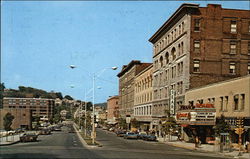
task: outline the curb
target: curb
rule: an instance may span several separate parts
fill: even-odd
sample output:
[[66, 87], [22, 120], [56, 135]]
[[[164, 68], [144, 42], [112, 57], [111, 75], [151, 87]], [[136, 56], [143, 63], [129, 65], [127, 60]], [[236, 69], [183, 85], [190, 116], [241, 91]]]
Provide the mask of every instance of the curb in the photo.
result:
[[178, 144], [165, 142], [167, 145], [171, 145], [172, 146], [186, 149], [193, 150], [197, 150], [197, 149], [189, 146], [181, 145]]
[[79, 132], [76, 127], [76, 125], [74, 122], [73, 126], [76, 132], [78, 137], [82, 143], [84, 147], [93, 148], [98, 147], [102, 147], [102, 144], [98, 143], [100, 142], [94, 141], [100, 145], [88, 145], [83, 138]]
[[84, 147], [88, 147], [89, 146], [82, 137], [78, 130], [77, 129], [75, 125], [76, 125], [74, 122], [73, 126], [77, 134], [77, 135], [81, 142]]
[[6, 146], [15, 144], [20, 142], [20, 140], [13, 142], [4, 144], [0, 144], [0, 146]]

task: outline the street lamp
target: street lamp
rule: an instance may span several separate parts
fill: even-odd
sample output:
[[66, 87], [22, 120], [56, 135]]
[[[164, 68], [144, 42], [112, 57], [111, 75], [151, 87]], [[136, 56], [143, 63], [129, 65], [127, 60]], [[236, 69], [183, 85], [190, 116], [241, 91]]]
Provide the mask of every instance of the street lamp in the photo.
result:
[[100, 75], [93, 74], [93, 80], [92, 78], [93, 82], [93, 99], [91, 100], [93, 100], [92, 104], [93, 102], [92, 110], [93, 108], [92, 112], [93, 110], [92, 114], [93, 112], [92, 125], [92, 135], [91, 133], [92, 141], [93, 146], [95, 143], [96, 134], [95, 125], [95, 119], [94, 121], [95, 113], [95, 103], [94, 105], [95, 99], [95, 82], [96, 78], [102, 74], [105, 70], [110, 69], [115, 70], [118, 68], [116, 67], [110, 67], [112, 68], [107, 68], [102, 70], [99, 74]]
[[[93, 84], [92, 87], [93, 94], [92, 99], [93, 100], [92, 103], [93, 104], [92, 109], [93, 109], [92, 111], [93, 115], [92, 122], [92, 133], [91, 131], [92, 143], [94, 146], [95, 142], [96, 135], [95, 124], [95, 119], [94, 121], [95, 113], [95, 103], [94, 105], [95, 99], [95, 82], [96, 78], [100, 76], [105, 70], [110, 69], [115, 70], [119, 67], [112, 67], [110, 68], [106, 68], [99, 72], [99, 73], [97, 76], [94, 72], [92, 79]], [[86, 114], [87, 116], [86, 112], [87, 110], [86, 95], [86, 91], [85, 94], [85, 136], [86, 134]], [[68, 66], [72, 69], [77, 68], [75, 67], [77, 66], [73, 65]], [[96, 87], [99, 89], [100, 89], [100, 87]]]

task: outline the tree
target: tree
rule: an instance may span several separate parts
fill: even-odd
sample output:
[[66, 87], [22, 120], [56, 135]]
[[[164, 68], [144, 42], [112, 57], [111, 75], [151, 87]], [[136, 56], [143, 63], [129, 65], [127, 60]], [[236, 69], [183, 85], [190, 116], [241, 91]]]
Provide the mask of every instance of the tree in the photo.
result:
[[70, 100], [74, 100], [73, 99], [71, 96], [67, 95], [63, 98]]
[[134, 118], [131, 120], [131, 126], [134, 128], [139, 128], [140, 124], [139, 121]]
[[12, 120], [13, 122], [14, 116], [10, 113], [9, 112], [4, 116], [3, 121], [4, 119], [4, 128], [7, 132], [8, 131], [12, 130], [11, 126], [12, 124]]
[[176, 131], [177, 126], [176, 123], [175, 118], [170, 116], [170, 112], [169, 110], [165, 110], [166, 117], [165, 121], [163, 121], [162, 127], [161, 129], [164, 133], [169, 135], [169, 140], [170, 138], [170, 136], [172, 132]]
[[62, 100], [63, 98], [62, 94], [63, 93], [59, 92], [54, 93], [56, 94], [56, 97]]
[[4, 83], [0, 83], [0, 108], [4, 107], [3, 106], [3, 95], [5, 87]]
[[128, 126], [125, 119], [120, 117], [118, 120], [118, 124], [120, 128], [121, 127], [123, 129], [127, 129], [127, 125]]
[[225, 120], [225, 116], [223, 115], [221, 115], [221, 118], [217, 120], [216, 125], [214, 127], [215, 134], [216, 136], [220, 136], [220, 133], [228, 133], [230, 130], [230, 126]]

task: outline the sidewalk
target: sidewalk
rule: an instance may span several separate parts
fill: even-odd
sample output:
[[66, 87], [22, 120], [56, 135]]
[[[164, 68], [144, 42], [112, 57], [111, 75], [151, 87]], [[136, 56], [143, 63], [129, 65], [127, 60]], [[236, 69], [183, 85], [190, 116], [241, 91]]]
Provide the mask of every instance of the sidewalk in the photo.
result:
[[158, 138], [158, 141], [169, 145], [181, 148], [185, 148], [186, 149], [199, 151], [204, 152], [211, 152], [219, 154], [223, 156], [228, 156], [236, 158], [249, 159], [250, 157], [250, 153], [241, 153], [240, 157], [239, 155], [239, 151], [227, 152], [222, 152], [224, 153], [216, 151], [216, 147], [214, 145], [206, 144], [202, 144], [197, 148], [195, 148], [195, 144], [193, 143], [189, 143], [182, 141], [170, 141], [170, 142], [166, 140], [165, 142], [163, 138]]
[[20, 136], [23, 134], [15, 134], [17, 135], [13, 135], [2, 137], [0, 139], [0, 146], [4, 146], [14, 144], [19, 142], [20, 140]]

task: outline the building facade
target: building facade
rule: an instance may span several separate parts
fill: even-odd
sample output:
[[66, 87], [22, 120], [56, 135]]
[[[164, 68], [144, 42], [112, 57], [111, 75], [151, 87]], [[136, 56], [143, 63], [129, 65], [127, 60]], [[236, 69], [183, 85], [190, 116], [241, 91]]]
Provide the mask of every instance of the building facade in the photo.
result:
[[4, 121], [3, 119], [6, 114], [9, 113], [14, 116], [14, 118], [12, 122], [11, 128], [14, 129], [20, 128], [31, 129], [32, 124], [31, 119], [32, 118], [31, 114], [31, 110], [29, 108], [23, 109], [24, 108], [20, 108], [16, 107], [18, 108], [6, 108], [0, 109], [0, 129], [4, 129]]
[[152, 129], [152, 98], [153, 92], [152, 81], [152, 77], [153, 65], [151, 64], [142, 71], [137, 75], [135, 77], [135, 84], [134, 103], [134, 118], [138, 121], [139, 121], [141, 131], [142, 130], [147, 131], [150, 129]]
[[119, 109], [118, 102], [119, 96], [114, 96], [110, 97], [107, 101], [107, 120], [108, 124], [113, 124], [117, 123], [117, 119], [119, 118]]
[[[185, 101], [185, 105], [193, 106], [197, 105], [206, 105], [211, 104], [215, 107], [216, 114], [217, 120], [223, 115], [231, 127], [232, 128], [237, 128], [237, 119], [242, 118], [245, 130], [244, 134], [246, 138], [250, 139], [250, 82], [250, 75], [245, 76], [220, 82], [192, 89], [186, 92]], [[205, 116], [204, 121], [210, 116]], [[199, 125], [205, 125], [203, 124], [196, 124]], [[188, 124], [187, 122], [183, 124]]]
[[55, 103], [53, 99], [35, 98], [20, 98], [4, 97], [3, 102], [3, 108], [10, 109], [29, 109], [31, 112], [32, 117], [36, 117], [37, 116], [41, 118], [39, 119], [45, 119], [43, 120], [47, 121], [51, 118], [53, 118], [53, 112]]
[[171, 115], [175, 115], [176, 111], [180, 105], [184, 104], [186, 90], [221, 81], [237, 77], [246, 75], [250, 73], [250, 14], [249, 10], [223, 9], [221, 5], [209, 4], [205, 7], [201, 7], [197, 4], [182, 4], [177, 10], [159, 29], [149, 40], [153, 45], [153, 116], [160, 118], [165, 116], [166, 109]]
[[134, 84], [135, 76], [142, 71], [142, 70], [150, 65], [150, 63], [141, 63], [141, 62], [136, 60], [132, 60], [128, 65], [124, 65], [122, 69], [118, 75], [117, 75], [119, 79], [119, 98], [118, 102], [119, 108], [119, 114], [120, 114], [122, 118], [131, 117], [129, 118], [133, 117], [134, 112], [134, 91], [135, 87]]

